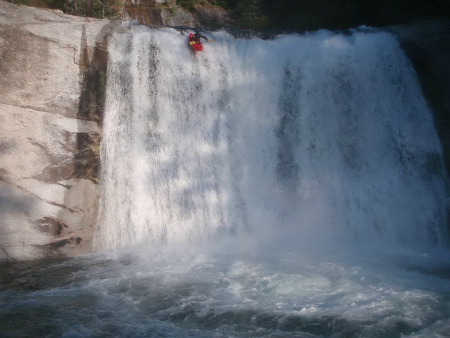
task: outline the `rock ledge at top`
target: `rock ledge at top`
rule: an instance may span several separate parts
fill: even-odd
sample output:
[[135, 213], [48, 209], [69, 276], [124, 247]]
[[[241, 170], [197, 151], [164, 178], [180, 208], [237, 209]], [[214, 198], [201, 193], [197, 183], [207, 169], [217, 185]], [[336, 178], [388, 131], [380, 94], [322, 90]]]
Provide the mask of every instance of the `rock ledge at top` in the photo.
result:
[[210, 5], [196, 6], [193, 12], [188, 11], [177, 5], [175, 0], [125, 0], [125, 5], [121, 15], [128, 20], [135, 20], [140, 23], [151, 26], [181, 26], [194, 28], [195, 27], [200, 27], [208, 29], [214, 29], [234, 26], [227, 11], [221, 7]]

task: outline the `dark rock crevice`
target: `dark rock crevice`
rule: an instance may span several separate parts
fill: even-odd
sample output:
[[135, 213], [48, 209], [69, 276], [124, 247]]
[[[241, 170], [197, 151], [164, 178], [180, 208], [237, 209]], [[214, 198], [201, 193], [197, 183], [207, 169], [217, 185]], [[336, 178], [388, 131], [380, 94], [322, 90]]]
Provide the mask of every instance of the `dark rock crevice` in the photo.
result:
[[[77, 117], [80, 120], [95, 121], [101, 128], [104, 109], [106, 93], [106, 78], [108, 58], [108, 54], [107, 47], [109, 34], [114, 28], [114, 24], [110, 24], [105, 26], [97, 38], [96, 46], [93, 48], [88, 46], [86, 39], [86, 25], [83, 25], [82, 32], [80, 60], [79, 66], [83, 76], [82, 87], [79, 102], [79, 107]], [[101, 136], [97, 133], [83, 133], [77, 133], [77, 144], [78, 152], [75, 156], [75, 169], [72, 178], [85, 178], [97, 183], [100, 163], [99, 156], [100, 142]]]
[[430, 67], [430, 60], [425, 56], [417, 56], [411, 58], [419, 80], [425, 98], [428, 104], [433, 111], [435, 123], [439, 137], [443, 146], [443, 150], [444, 162], [448, 173], [450, 173], [450, 117], [446, 107], [445, 92], [444, 87], [437, 78]]
[[415, 70], [425, 99], [433, 113], [434, 122], [443, 148], [443, 153], [444, 163], [448, 174], [450, 175], [450, 64], [448, 61], [450, 58], [450, 20], [439, 20], [437, 21], [430, 21], [418, 22], [413, 24], [392, 26], [386, 27], [385, 30], [397, 36], [405, 52], [410, 59]]

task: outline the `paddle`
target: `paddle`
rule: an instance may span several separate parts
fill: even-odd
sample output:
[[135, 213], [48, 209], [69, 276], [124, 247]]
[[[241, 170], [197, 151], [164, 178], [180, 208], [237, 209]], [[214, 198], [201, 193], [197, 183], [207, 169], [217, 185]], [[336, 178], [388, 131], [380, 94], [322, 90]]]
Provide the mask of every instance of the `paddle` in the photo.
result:
[[[210, 43], [217, 41], [214, 39], [210, 40], [209, 40], [201, 42], [199, 43], [212, 42]], [[190, 41], [190, 45], [193, 45], [197, 43], [198, 42], [192, 41]]]

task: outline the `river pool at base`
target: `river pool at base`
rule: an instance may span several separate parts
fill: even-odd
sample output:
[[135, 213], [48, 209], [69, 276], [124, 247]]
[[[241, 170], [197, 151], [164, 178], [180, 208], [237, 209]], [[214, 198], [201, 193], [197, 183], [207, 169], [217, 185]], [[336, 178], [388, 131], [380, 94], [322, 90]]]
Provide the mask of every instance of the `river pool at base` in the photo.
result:
[[207, 248], [199, 245], [195, 249], [191, 247], [164, 247], [92, 254], [71, 259], [16, 263], [3, 263], [0, 267], [2, 282], [0, 294], [0, 329], [3, 337], [448, 337], [450, 330], [450, 268], [448, 252], [397, 252], [393, 253], [357, 252], [302, 253], [295, 250], [275, 251], [268, 248], [263, 252], [251, 249], [229, 250], [226, 245]]

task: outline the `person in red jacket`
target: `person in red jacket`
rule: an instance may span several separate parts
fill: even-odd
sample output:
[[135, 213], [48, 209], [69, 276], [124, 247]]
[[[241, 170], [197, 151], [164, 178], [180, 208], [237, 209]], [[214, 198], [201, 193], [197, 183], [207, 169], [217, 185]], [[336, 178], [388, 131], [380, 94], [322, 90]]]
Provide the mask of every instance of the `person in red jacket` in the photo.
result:
[[191, 40], [189, 41], [194, 41], [196, 43], [201, 43], [201, 38], [206, 39], [204, 40], [209, 41], [208, 38], [207, 38], [199, 33], [197, 30], [194, 35], [193, 35]]

